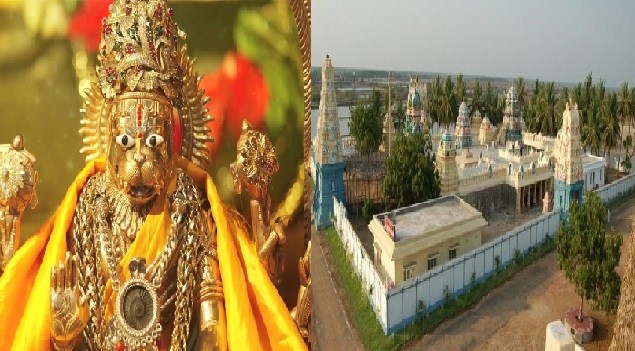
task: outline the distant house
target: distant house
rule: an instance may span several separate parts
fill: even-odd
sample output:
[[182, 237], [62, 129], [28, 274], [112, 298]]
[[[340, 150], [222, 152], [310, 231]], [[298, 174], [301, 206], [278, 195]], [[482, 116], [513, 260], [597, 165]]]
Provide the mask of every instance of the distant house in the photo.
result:
[[373, 235], [374, 257], [374, 262], [380, 272], [396, 284], [420, 275], [443, 263], [480, 246], [482, 239], [482, 229], [487, 223], [480, 212], [454, 194], [392, 211], [375, 215], [369, 224], [369, 228]]

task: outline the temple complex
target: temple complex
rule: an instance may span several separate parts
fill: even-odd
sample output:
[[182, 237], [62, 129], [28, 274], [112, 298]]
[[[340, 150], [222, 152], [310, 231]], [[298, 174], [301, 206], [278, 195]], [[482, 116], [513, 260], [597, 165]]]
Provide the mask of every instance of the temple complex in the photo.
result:
[[[583, 153], [580, 137], [579, 118], [576, 106], [570, 103], [563, 114], [563, 125], [556, 138], [524, 132], [524, 125], [516, 87], [512, 85], [507, 91], [503, 121], [497, 126], [493, 125], [487, 115], [483, 116], [477, 111], [470, 117], [469, 108], [465, 102], [461, 102], [456, 124], [443, 129], [429, 125], [426, 103], [425, 85], [416, 77], [411, 77], [406, 104], [405, 132], [427, 132], [431, 135], [442, 196], [456, 195], [485, 215], [508, 209], [521, 213], [533, 208], [542, 209], [545, 197], [564, 213], [573, 199], [580, 199], [584, 189], [590, 190], [605, 185], [604, 168], [606, 164], [604, 158]], [[379, 193], [384, 171], [381, 157], [359, 160], [353, 155], [343, 160], [342, 148], [336, 141], [339, 135], [336, 112], [331, 61], [328, 57], [323, 71], [322, 96], [313, 164], [316, 181], [316, 191], [314, 211], [317, 219], [327, 222], [329, 203], [328, 197], [336, 194], [353, 202], [364, 199], [380, 199]], [[383, 122], [384, 135], [380, 153], [385, 156], [389, 154], [396, 137], [390, 107]], [[364, 183], [367, 195], [350, 191], [351, 185]], [[345, 184], [339, 182], [343, 175]], [[365, 167], [352, 167], [358, 164]]]

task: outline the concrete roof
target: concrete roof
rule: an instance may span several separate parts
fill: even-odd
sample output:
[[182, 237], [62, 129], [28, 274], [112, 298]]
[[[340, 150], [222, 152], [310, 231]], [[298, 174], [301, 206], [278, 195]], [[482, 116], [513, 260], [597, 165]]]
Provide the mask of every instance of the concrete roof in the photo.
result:
[[[396, 214], [395, 235], [395, 242], [409, 238], [426, 236], [426, 234], [437, 231], [443, 228], [452, 226], [458, 223], [474, 217], [481, 217], [481, 213], [455, 195], [450, 195], [396, 210], [393, 214]], [[376, 215], [383, 220], [386, 214]]]

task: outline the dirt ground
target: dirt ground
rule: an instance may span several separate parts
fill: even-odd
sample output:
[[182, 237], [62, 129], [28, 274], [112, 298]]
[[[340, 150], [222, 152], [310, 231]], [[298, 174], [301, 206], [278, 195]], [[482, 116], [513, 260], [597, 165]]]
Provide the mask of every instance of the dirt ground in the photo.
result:
[[489, 225], [483, 228], [482, 243], [485, 243], [493, 240], [501, 236], [522, 224], [541, 216], [542, 206], [535, 206], [520, 214], [515, 211], [515, 209], [503, 211], [491, 215], [485, 218]]

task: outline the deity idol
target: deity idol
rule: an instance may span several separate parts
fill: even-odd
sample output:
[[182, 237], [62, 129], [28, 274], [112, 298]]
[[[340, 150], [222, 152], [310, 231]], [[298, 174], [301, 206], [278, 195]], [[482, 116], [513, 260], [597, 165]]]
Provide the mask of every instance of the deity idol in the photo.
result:
[[[172, 19], [172, 13], [163, 0], [116, 0], [104, 20], [97, 73], [98, 81], [91, 85], [81, 131], [88, 163], [79, 174], [54, 214], [35, 235], [24, 244], [6, 264], [0, 283], [0, 350], [245, 350], [303, 350], [306, 346], [298, 329], [263, 265], [263, 251], [257, 253], [246, 233], [247, 229], [241, 217], [221, 202], [214, 184], [204, 169], [208, 161], [205, 144], [208, 140], [206, 100], [198, 87], [199, 77], [192, 70], [192, 62], [181, 42], [184, 36]], [[283, 237], [279, 226], [272, 232], [269, 247]], [[306, 320], [307, 316], [294, 310], [294, 318]]]

